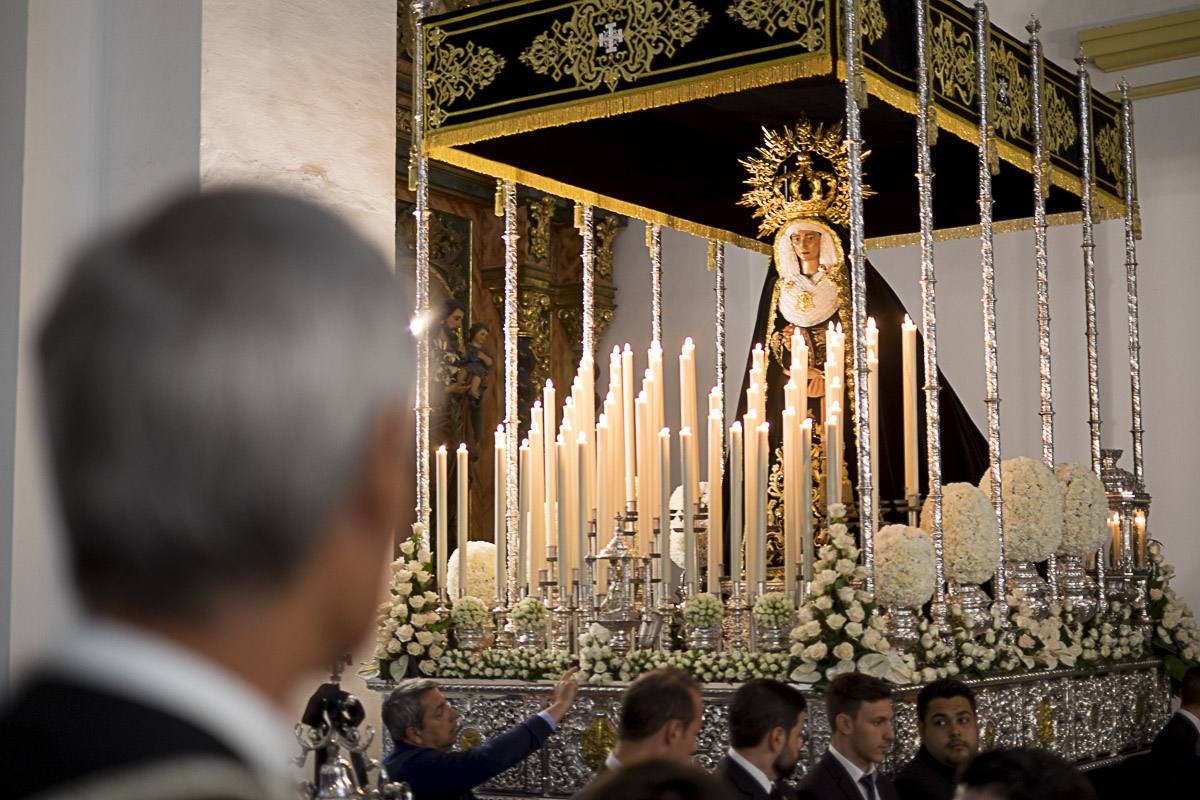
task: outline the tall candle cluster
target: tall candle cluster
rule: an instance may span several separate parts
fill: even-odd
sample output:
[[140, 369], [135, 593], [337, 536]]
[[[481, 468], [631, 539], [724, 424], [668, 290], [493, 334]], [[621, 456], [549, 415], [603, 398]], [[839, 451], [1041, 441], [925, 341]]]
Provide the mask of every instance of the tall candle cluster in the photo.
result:
[[[528, 436], [519, 442], [516, 585], [533, 595], [550, 579], [550, 561], [557, 562], [556, 581], [565, 594], [580, 580], [588, 551], [590, 527], [595, 523], [599, 548], [613, 536], [617, 518], [637, 509], [636, 548], [642, 554], [669, 550], [666, 537], [654, 542], [652, 536], [670, 527], [672, 434], [665, 421], [663, 349], [654, 341], [648, 350], [639, 388], [635, 386], [634, 354], [629, 344], [610, 351], [607, 388], [597, 414], [594, 359], [585, 354], [561, 406], [554, 382], [548, 380], [531, 408]], [[685, 580], [697, 591], [703, 566], [708, 592], [719, 592], [724, 569], [722, 534], [727, 519], [731, 538], [728, 574], [752, 591], [766, 581], [767, 507], [771, 457], [766, 352], [760, 343], [753, 349], [744, 416], [726, 429], [720, 386], [708, 392], [705, 460], [701, 463], [695, 345], [688, 337], [679, 353], [680, 429], [674, 440], [679, 452]], [[810, 350], [799, 328], [791, 337], [790, 377], [783, 389], [783, 532], [786, 592], [794, 595], [798, 578], [813, 579], [813, 420], [809, 415]], [[832, 322], [826, 330], [826, 359], [823, 366], [824, 450], [828, 504], [840, 503], [843, 465], [842, 419], [845, 396], [845, 333]], [[906, 495], [917, 493], [915, 326], [906, 318], [902, 327]], [[507, 453], [504, 425], [497, 427], [494, 452], [497, 597], [501, 596], [507, 575], [505, 506]], [[448, 453], [445, 444], [436, 451], [437, 570], [441, 589], [450, 597], [462, 596], [466, 586], [445, 584], [448, 537]], [[879, 330], [871, 318], [865, 331], [873, 451], [877, 453]], [[467, 484], [468, 456], [466, 444], [456, 448], [458, 510], [455, 545], [464, 553], [468, 536]], [[697, 560], [695, 515], [700, 506], [702, 472], [708, 484], [708, 529], [714, 532], [704, 565]], [[664, 558], [654, 559], [655, 578], [662, 578]], [[723, 505], [722, 484], [728, 478], [729, 508]], [[873, 487], [878, 487], [878, 459], [873, 459]], [[728, 441], [727, 477], [721, 450]], [[467, 570], [459, 569], [460, 585]]]

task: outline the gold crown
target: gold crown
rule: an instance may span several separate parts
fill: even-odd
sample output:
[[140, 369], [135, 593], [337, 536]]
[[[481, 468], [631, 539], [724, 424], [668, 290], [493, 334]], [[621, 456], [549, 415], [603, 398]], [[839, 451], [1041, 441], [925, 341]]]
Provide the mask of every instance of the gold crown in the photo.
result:
[[[759, 236], [769, 236], [793, 219], [821, 217], [836, 225], [847, 226], [849, 222], [849, 159], [840, 121], [825, 127], [802, 118], [795, 126], [776, 131], [763, 128], [764, 144], [757, 149], [757, 156], [740, 161], [750, 174], [745, 183], [751, 187], [738, 204], [755, 208], [754, 217], [761, 219]], [[863, 197], [873, 194], [864, 184]]]

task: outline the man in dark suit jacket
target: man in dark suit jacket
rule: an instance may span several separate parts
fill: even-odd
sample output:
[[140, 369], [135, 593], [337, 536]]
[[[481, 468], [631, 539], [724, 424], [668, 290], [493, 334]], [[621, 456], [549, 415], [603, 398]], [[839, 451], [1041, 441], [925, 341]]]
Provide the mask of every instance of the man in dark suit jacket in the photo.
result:
[[918, 730], [921, 737], [921, 748], [911, 761], [895, 776], [895, 787], [902, 800], [953, 800], [956, 788], [955, 778], [958, 768], [978, 752], [978, 728], [974, 695], [970, 688], [959, 681], [947, 678], [935, 681], [923, 687], [917, 697]]
[[409, 783], [416, 800], [466, 800], [474, 797], [474, 788], [519, 763], [543, 745], [573, 703], [577, 689], [573, 668], [559, 680], [554, 689], [553, 701], [548, 708], [478, 746], [462, 752], [452, 751], [458, 726], [458, 715], [434, 682], [427, 679], [411, 679], [400, 682], [383, 704], [382, 717], [396, 748], [384, 759], [389, 778]]
[[1151, 761], [1161, 789], [1165, 791], [1182, 791], [1200, 792], [1200, 667], [1192, 667], [1184, 675], [1180, 688], [1181, 706], [1156, 737], [1152, 746]]
[[725, 780], [741, 800], [780, 800], [793, 797], [794, 791], [782, 782], [795, 769], [804, 745], [803, 731], [807, 714], [805, 698], [801, 692], [781, 682], [767, 679], [755, 679], [743, 684], [734, 694], [729, 703], [728, 720], [730, 735], [730, 748], [717, 767], [716, 774]]
[[[227, 190], [186, 197], [85, 249], [70, 270], [40, 330], [37, 351], [44, 421], [64, 525], [65, 551], [85, 617], [77, 632], [22, 680], [0, 710], [4, 797], [172, 798], [186, 800], [295, 796], [288, 761], [297, 751], [285, 711], [302, 678], [350, 653], [369, 630], [399, 515], [407, 364], [403, 297], [382, 256], [344, 222], [311, 203], [263, 191]], [[334, 371], [314, 380], [314, 364]]]
[[830, 747], [825, 755], [802, 780], [797, 793], [798, 800], [899, 800], [891, 781], [879, 773], [877, 765], [885, 759], [895, 738], [891, 694], [888, 684], [879, 679], [859, 673], [846, 673], [836, 677], [826, 691], [826, 706], [832, 732]]

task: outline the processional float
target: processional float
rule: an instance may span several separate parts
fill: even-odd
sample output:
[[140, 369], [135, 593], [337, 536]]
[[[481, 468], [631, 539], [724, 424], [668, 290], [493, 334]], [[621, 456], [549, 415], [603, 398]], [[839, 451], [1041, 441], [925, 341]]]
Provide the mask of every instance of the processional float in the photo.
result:
[[[587, 706], [541, 757], [495, 780], [494, 789], [570, 795], [612, 744], [619, 681], [657, 664], [681, 664], [701, 676], [714, 700], [732, 690], [715, 685], [763, 674], [820, 687], [847, 668], [871, 671], [899, 683], [897, 762], [917, 746], [911, 687], [934, 676], [961, 673], [978, 687], [985, 746], [1037, 743], [1090, 765], [1145, 747], [1168, 713], [1167, 680], [1150, 644], [1194, 658], [1194, 626], [1154, 638], [1168, 576], [1159, 548], [1147, 538], [1136, 276], [1137, 211], [1132, 116], [1126, 91], [1119, 104], [1092, 90], [1083, 58], [1075, 75], [1043, 59], [1036, 19], [1023, 42], [990, 24], [982, 1], [969, 10], [950, 0], [748, 2], [744, 0], [514, 0], [432, 16], [416, 1], [413, 109], [418, 360], [416, 531], [390, 611], [384, 606], [378, 655], [383, 678], [432, 673], [461, 680], [451, 688], [468, 721], [463, 745], [521, 718], [539, 679], [578, 654], [593, 684]], [[466, 591], [465, 512], [458, 513], [459, 582], [447, 583], [446, 473], [430, 442], [429, 160], [495, 177], [504, 225], [504, 420], [496, 440], [494, 597], [474, 598]], [[526, 429], [518, 429], [517, 185], [575, 201], [582, 246], [581, 369], [567, 392], [547, 385]], [[1040, 378], [1041, 457], [1002, 460], [993, 234], [1032, 228]], [[1082, 228], [1091, 463], [1080, 468], [1055, 462], [1046, 228], [1053, 223]], [[644, 221], [651, 258], [651, 343], [640, 385], [629, 346], [610, 355], [608, 397], [596, 397], [594, 304], [594, 208]], [[715, 299], [716, 367], [707, 420], [698, 418], [694, 344], [685, 342], [679, 357], [680, 431], [665, 424], [661, 229], [665, 227], [707, 238]], [[987, 431], [963, 428], [948, 444], [946, 410], [969, 424], [938, 371], [935, 240], [979, 237]], [[1094, 223], [1120, 217], [1124, 222], [1134, 469], [1124, 474], [1101, 442]], [[768, 281], [743, 392], [726, 399], [725, 246], [731, 244], [772, 255], [777, 275]], [[921, 320], [896, 335], [871, 317], [881, 302], [899, 303], [865, 260], [869, 248], [920, 245]], [[714, 709], [698, 759], [715, 762], [725, 745], [721, 711]], [[819, 705], [814, 703], [810, 758], [820, 752], [829, 733]], [[678, 453], [681, 502], [672, 507], [672, 452]], [[440, 619], [454, 622], [457, 648], [447, 649]], [[682, 573], [670, 563], [672, 526], [676, 528]], [[881, 442], [881, 430], [903, 430], [903, 442]], [[433, 539], [437, 569], [420, 569]]]

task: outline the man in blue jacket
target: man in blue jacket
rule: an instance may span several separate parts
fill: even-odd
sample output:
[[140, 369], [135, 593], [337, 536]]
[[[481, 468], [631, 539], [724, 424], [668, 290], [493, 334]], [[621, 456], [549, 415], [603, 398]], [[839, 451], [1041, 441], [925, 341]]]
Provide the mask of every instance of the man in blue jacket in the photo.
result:
[[474, 800], [473, 789], [520, 762], [542, 746], [571, 706], [576, 696], [577, 686], [572, 668], [554, 686], [552, 703], [545, 709], [477, 747], [461, 752], [452, 751], [458, 727], [458, 715], [433, 680], [410, 679], [399, 682], [382, 707], [383, 721], [395, 745], [395, 750], [384, 760], [388, 775], [394, 780], [407, 782], [412, 789], [416, 800]]

